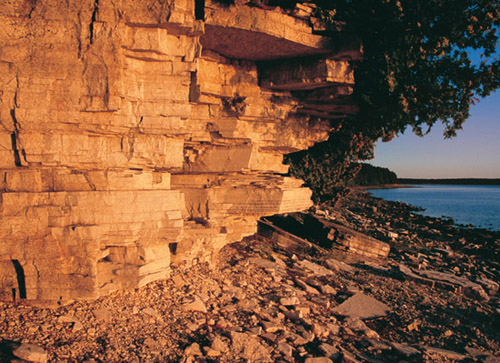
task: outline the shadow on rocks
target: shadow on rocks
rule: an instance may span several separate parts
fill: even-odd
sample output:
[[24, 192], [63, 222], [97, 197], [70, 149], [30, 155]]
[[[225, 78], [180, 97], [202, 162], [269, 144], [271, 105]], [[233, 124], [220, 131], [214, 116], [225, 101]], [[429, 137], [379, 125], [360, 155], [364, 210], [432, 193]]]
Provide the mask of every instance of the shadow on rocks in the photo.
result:
[[19, 358], [18, 358], [13, 355], [13, 351], [21, 345], [19, 342], [17, 342], [9, 340], [0, 340], [0, 362], [4, 362], [19, 361]]

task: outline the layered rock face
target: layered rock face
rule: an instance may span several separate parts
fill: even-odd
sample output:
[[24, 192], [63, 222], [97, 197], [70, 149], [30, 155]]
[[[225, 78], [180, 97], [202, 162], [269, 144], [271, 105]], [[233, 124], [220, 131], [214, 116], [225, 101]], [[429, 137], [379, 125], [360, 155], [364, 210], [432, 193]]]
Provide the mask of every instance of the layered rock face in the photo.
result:
[[189, 0], [158, 0], [28, 1], [0, 1], [0, 223], [0, 297], [45, 300], [94, 298], [118, 289], [137, 287], [168, 275], [170, 266], [211, 261], [222, 246], [254, 233], [260, 216], [303, 210], [310, 206], [310, 191], [298, 180], [284, 176], [283, 154], [308, 147], [327, 138], [336, 120], [355, 110], [348, 100], [354, 79], [344, 52], [334, 53], [328, 37], [313, 34], [307, 16], [293, 16], [280, 10]]

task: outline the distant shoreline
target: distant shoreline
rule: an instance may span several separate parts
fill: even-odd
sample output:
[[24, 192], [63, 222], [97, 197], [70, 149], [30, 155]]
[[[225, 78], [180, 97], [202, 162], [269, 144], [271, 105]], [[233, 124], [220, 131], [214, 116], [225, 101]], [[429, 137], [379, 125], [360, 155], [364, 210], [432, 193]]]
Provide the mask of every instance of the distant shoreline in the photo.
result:
[[350, 188], [362, 190], [364, 191], [368, 189], [387, 189], [406, 188], [415, 188], [415, 186], [402, 184], [379, 184], [381, 185], [363, 186], [358, 186], [350, 187]]
[[403, 185], [410, 184], [430, 184], [463, 185], [500, 185], [500, 179], [496, 178], [449, 178], [435, 179], [413, 178], [398, 178], [398, 182]]

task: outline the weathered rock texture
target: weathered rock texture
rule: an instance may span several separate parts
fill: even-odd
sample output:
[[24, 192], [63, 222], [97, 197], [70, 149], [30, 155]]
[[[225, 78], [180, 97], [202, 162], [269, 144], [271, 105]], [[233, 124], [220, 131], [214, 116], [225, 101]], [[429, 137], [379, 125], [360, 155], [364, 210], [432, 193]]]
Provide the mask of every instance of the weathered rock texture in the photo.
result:
[[348, 61], [332, 54], [329, 38], [313, 34], [306, 14], [290, 15], [279, 9], [263, 9], [239, 4], [228, 6], [208, 1], [181, 0], [0, 1], [0, 296], [44, 300], [95, 298], [117, 289], [136, 287], [169, 275], [169, 266], [210, 260], [223, 245], [254, 233], [259, 216], [302, 210], [310, 206], [310, 192], [297, 180], [280, 175], [288, 170], [282, 163], [283, 154], [305, 148], [326, 138], [336, 119], [354, 110], [348, 106], [353, 80]]

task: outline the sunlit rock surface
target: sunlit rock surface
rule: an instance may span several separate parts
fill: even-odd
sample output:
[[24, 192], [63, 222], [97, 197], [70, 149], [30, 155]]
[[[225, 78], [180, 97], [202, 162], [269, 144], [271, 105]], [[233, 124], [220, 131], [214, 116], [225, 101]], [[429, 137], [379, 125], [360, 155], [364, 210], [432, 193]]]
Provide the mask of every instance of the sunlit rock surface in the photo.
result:
[[312, 33], [309, 12], [302, 7], [288, 12], [278, 8], [266, 9], [239, 4], [228, 6], [210, 1], [178, 0], [65, 1], [48, 0], [42, 1], [0, 1], [0, 212], [0, 296], [4, 299], [62, 300], [97, 297], [118, 289], [138, 287], [157, 279], [168, 277], [171, 264], [184, 265], [211, 261], [221, 247], [256, 232], [256, 222], [261, 216], [303, 210], [311, 206], [310, 193], [299, 180], [282, 176], [288, 169], [282, 162], [283, 154], [306, 148], [326, 139], [335, 119], [355, 111], [349, 101], [354, 79], [347, 58], [336, 58], [330, 38]]

